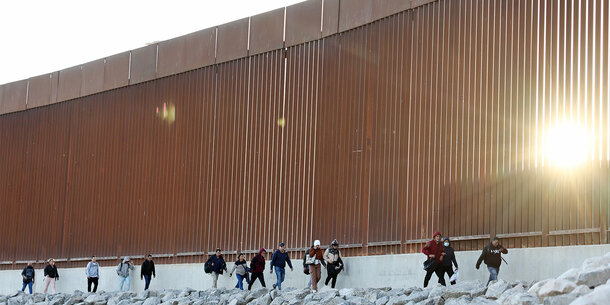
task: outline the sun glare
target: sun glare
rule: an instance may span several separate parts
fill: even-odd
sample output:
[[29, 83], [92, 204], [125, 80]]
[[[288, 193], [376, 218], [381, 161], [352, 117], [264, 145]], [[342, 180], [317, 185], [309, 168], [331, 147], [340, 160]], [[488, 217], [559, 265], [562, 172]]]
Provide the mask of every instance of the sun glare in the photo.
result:
[[591, 146], [590, 137], [587, 129], [573, 123], [568, 122], [557, 125], [550, 129], [546, 138], [545, 149], [545, 155], [552, 165], [561, 168], [567, 169], [575, 167], [585, 162], [590, 154], [591, 150]]

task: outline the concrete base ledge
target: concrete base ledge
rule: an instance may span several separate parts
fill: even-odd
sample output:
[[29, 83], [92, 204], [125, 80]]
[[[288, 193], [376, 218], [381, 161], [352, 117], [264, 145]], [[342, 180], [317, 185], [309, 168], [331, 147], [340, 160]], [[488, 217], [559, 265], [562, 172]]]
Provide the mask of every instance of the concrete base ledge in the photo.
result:
[[[610, 244], [599, 245], [537, 248], [509, 249], [509, 253], [503, 256], [509, 263], [502, 266], [498, 277], [508, 281], [522, 280], [530, 282], [558, 276], [568, 269], [580, 266], [585, 259], [603, 255], [610, 252]], [[422, 267], [425, 256], [421, 254], [402, 254], [345, 258], [346, 269], [338, 277], [337, 288], [356, 287], [389, 287], [398, 288], [403, 287], [422, 286], [425, 273]], [[150, 289], [181, 289], [188, 287], [198, 290], [211, 288], [211, 276], [203, 273], [203, 264], [194, 264], [157, 265], [157, 278], [153, 279]], [[487, 281], [488, 273], [484, 263], [478, 271], [474, 267], [481, 251], [464, 251], [455, 253], [459, 266], [459, 281], [468, 280]], [[87, 262], [83, 262], [83, 268], [63, 268], [58, 264], [60, 279], [56, 284], [57, 292], [71, 293], [75, 290], [87, 291], [87, 282], [85, 268]], [[22, 288], [21, 270], [0, 270], [0, 294], [6, 294]], [[294, 272], [287, 269], [284, 287], [303, 287], [307, 285], [308, 277], [302, 271], [302, 260], [293, 260]], [[118, 278], [114, 267], [101, 267], [98, 290], [109, 291], [118, 290]], [[139, 279], [139, 265], [131, 275], [131, 291], [142, 291], [145, 283]], [[224, 274], [218, 281], [219, 287], [231, 288], [235, 286], [236, 278]], [[36, 270], [37, 279], [34, 285], [34, 292], [42, 292], [44, 287], [43, 270]], [[268, 289], [275, 281], [275, 274], [269, 274], [269, 263], [267, 260], [265, 279]], [[434, 274], [430, 283], [434, 283], [438, 280]], [[322, 284], [326, 277], [326, 271], [323, 269]], [[261, 287], [258, 280], [253, 288]], [[234, 263], [228, 262], [229, 271]]]

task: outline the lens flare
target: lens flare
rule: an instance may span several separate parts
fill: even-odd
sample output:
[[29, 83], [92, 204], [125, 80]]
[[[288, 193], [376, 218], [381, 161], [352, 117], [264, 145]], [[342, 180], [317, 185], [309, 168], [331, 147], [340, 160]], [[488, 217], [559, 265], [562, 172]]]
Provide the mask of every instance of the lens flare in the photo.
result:
[[553, 127], [549, 131], [546, 137], [545, 149], [544, 149], [546, 158], [550, 161], [552, 165], [561, 168], [566, 169], [575, 167], [587, 161], [588, 157], [591, 153], [592, 149], [591, 139], [587, 129], [572, 122], [564, 122]]
[[278, 118], [277, 123], [278, 126], [283, 128], [285, 125], [285, 120], [282, 116], [281, 118]]
[[157, 117], [171, 125], [176, 119], [176, 108], [174, 104], [172, 103], [168, 103], [164, 102], [161, 108], [158, 105], [156, 108], [156, 115]]

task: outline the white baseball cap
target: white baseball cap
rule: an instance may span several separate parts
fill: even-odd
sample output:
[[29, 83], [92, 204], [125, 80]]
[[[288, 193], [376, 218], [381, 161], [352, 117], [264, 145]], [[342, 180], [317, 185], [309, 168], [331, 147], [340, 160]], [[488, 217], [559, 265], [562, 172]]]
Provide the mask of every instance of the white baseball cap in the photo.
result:
[[320, 246], [320, 241], [319, 240], [315, 240], [314, 242], [314, 246]]

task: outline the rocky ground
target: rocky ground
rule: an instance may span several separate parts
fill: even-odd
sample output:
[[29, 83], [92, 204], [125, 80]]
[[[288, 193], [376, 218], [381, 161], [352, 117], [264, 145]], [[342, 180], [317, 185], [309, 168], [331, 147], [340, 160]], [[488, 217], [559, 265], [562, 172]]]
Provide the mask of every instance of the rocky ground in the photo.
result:
[[188, 288], [181, 290], [146, 291], [138, 293], [130, 292], [109, 292], [87, 293], [76, 291], [72, 294], [61, 293], [52, 295], [37, 294], [31, 295], [19, 291], [7, 296], [0, 296], [0, 305], [26, 304], [67, 305], [79, 304], [96, 305], [122, 305], [126, 304], [155, 305], [159, 304], [186, 305], [208, 304], [215, 305], [300, 305], [308, 304], [319, 305], [438, 305], [487, 304], [536, 304], [555, 305], [610, 304], [610, 252], [604, 256], [586, 260], [580, 268], [570, 269], [557, 278], [532, 283], [518, 282], [511, 283], [500, 280], [486, 287], [484, 282], [462, 282], [449, 287], [433, 286], [425, 289], [417, 288], [347, 288], [338, 290], [325, 287], [315, 294], [308, 288], [303, 289], [289, 288], [281, 291], [262, 289], [249, 291], [218, 289], [198, 291]]

